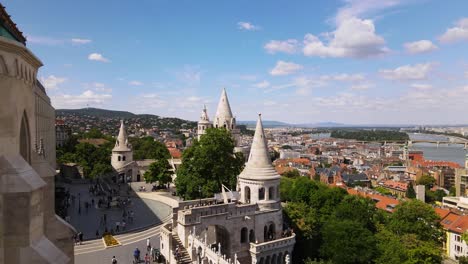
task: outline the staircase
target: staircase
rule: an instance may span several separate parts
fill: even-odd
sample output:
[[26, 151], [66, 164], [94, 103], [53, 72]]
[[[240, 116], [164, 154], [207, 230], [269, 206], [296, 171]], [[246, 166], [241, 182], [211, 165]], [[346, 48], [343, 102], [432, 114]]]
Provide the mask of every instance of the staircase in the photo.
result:
[[180, 257], [178, 262], [176, 263], [181, 264], [188, 264], [192, 263], [191, 259], [187, 251], [183, 245], [182, 242], [179, 237], [178, 234], [173, 234], [173, 247], [172, 249], [174, 254], [176, 249], [176, 248], [178, 245]]

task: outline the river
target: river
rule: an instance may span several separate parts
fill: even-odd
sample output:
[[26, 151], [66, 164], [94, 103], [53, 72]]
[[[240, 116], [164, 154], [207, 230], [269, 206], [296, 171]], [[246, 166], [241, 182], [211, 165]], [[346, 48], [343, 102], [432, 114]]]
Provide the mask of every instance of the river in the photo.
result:
[[[423, 151], [425, 159], [432, 160], [443, 160], [456, 162], [463, 166], [464, 166], [464, 163], [466, 152], [463, 145], [454, 144], [450, 145], [444, 144], [440, 144], [438, 148], [436, 144], [430, 143], [414, 143], [410, 150], [418, 150]], [[408, 133], [411, 140], [426, 140], [443, 141], [447, 141], [447, 137], [442, 135], [424, 134]]]
[[[454, 144], [450, 145], [444, 144], [440, 144], [438, 148], [436, 144], [430, 143], [414, 143], [410, 150], [416, 150], [423, 151], [425, 159], [430, 160], [438, 160], [451, 161], [456, 162], [463, 166], [464, 164], [466, 152], [463, 145]], [[444, 141], [448, 141], [446, 136], [440, 135], [428, 134], [412, 133], [408, 133], [411, 140], [425, 140]], [[319, 134], [311, 134], [311, 137], [315, 139], [322, 139], [330, 137], [330, 133], [321, 133]]]

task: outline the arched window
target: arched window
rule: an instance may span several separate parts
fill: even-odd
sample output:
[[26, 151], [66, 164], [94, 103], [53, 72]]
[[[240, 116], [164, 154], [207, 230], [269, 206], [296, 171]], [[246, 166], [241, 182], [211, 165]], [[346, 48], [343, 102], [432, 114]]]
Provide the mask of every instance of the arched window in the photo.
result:
[[118, 158], [118, 161], [121, 161], [121, 156], [119, 154]]
[[122, 156], [122, 161], [125, 161], [126, 160], [126, 156]]
[[28, 120], [26, 113], [25, 111], [23, 115], [21, 122], [20, 131], [20, 154], [29, 164], [30, 162], [30, 134]]
[[268, 198], [269, 196], [269, 200], [271, 200], [275, 199], [275, 196], [274, 187], [269, 187], [268, 196], [269, 194]]
[[268, 240], [274, 240], [276, 236], [275, 228], [275, 224], [274, 223], [270, 223], [268, 230], [268, 233], [267, 234]]
[[248, 229], [245, 227], [244, 226], [241, 230], [241, 241], [239, 242], [244, 243], [246, 243], [248, 240], [247, 241], [248, 237]]
[[264, 229], [264, 241], [268, 241], [268, 228], [265, 224]]
[[244, 195], [245, 203], [250, 203], [251, 198], [250, 189], [248, 186], [245, 186], [244, 191]]
[[251, 229], [249, 233], [249, 242], [254, 243], [255, 241], [255, 233], [253, 229]]
[[259, 189], [259, 193], [258, 197], [260, 197], [257, 199], [261, 200], [264, 200], [265, 198], [265, 190], [263, 187]]

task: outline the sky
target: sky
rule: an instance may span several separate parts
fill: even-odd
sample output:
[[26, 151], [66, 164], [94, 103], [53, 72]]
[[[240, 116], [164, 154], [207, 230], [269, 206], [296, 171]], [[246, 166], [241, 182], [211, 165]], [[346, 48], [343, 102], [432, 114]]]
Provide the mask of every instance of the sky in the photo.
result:
[[13, 20], [26, 35], [28, 48], [44, 62], [38, 74], [56, 108], [72, 108], [93, 107], [197, 120], [205, 103], [210, 117], [214, 116], [222, 88], [226, 88], [233, 113], [238, 120], [255, 120], [257, 113], [262, 113], [264, 119], [298, 123], [334, 122], [350, 124], [468, 124], [468, 0], [323, 0], [319, 1], [267, 0], [206, 0], [202, 1], [180, 0], [92, 0], [69, 1], [57, 0], [1, 0]]

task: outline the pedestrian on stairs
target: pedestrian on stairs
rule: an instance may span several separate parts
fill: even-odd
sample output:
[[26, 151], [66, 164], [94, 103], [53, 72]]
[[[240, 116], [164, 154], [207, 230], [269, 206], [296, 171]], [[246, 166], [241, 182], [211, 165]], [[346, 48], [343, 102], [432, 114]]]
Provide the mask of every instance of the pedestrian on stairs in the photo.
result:
[[148, 253], [151, 249], [150, 237], [149, 239], [148, 237], [146, 242], [147, 248]]

